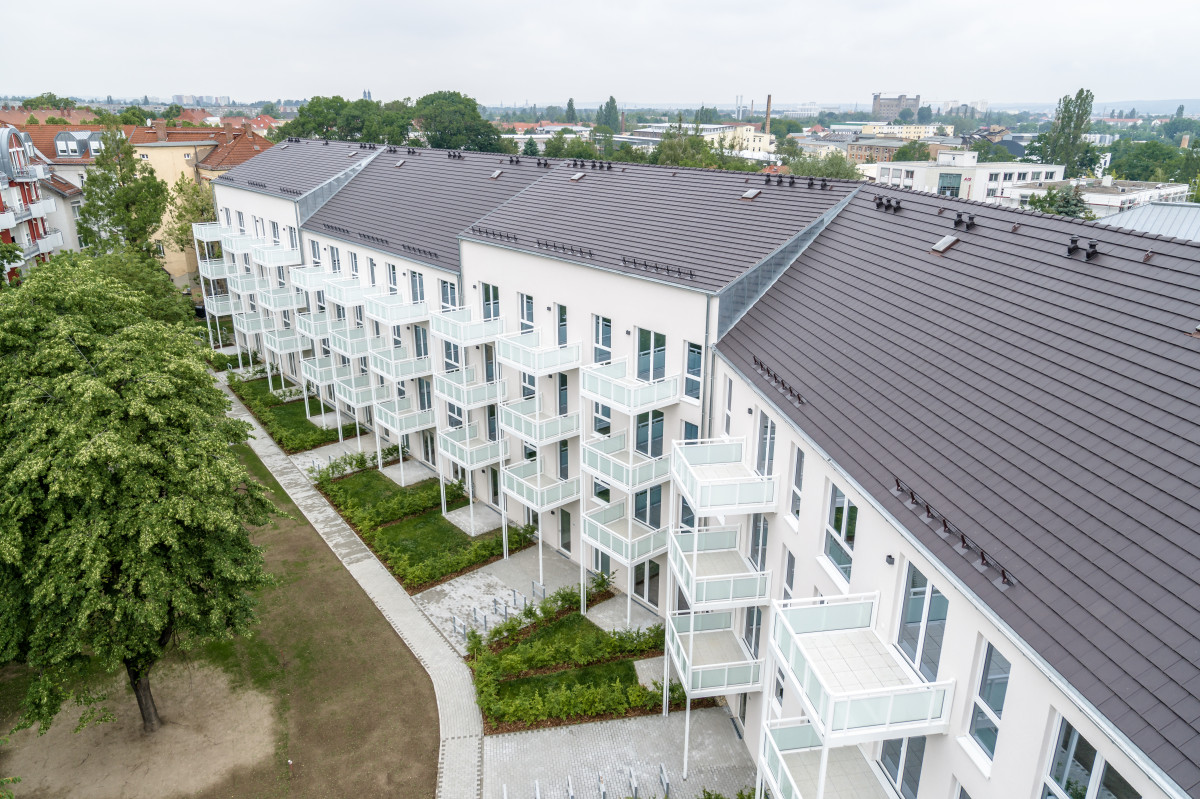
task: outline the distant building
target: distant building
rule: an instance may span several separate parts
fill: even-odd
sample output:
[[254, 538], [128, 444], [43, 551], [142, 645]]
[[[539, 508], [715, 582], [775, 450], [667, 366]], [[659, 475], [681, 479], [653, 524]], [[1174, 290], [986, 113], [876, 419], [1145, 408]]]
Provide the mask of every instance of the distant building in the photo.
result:
[[1082, 139], [1086, 142], [1099, 147], [1110, 146], [1120, 137], [1116, 134], [1104, 134], [1088, 133], [1082, 135]]
[[1005, 190], [1023, 182], [1055, 180], [1064, 174], [1064, 168], [1060, 165], [1001, 162], [978, 163], [978, 153], [966, 150], [947, 150], [938, 153], [935, 161], [877, 163], [859, 165], [859, 171], [877, 183], [984, 202], [999, 203]]
[[1084, 203], [1099, 219], [1153, 203], [1182, 203], [1186, 200], [1189, 190], [1188, 184], [1114, 180], [1110, 175], [1099, 179], [1076, 179], [1054, 182], [1044, 181], [1039, 183], [1005, 187], [1000, 196], [1001, 203], [1008, 206], [1028, 206], [1031, 197], [1043, 195], [1053, 188], [1063, 191], [1079, 186]]
[[905, 109], [911, 110], [915, 115], [921, 104], [920, 95], [910, 98], [903, 94], [896, 97], [882, 97], [880, 93], [873, 94], [872, 110], [871, 114], [873, 119], [888, 120], [893, 120], [899, 117], [901, 111]]
[[39, 162], [33, 143], [28, 135], [10, 126], [0, 127], [0, 243], [15, 244], [21, 247], [24, 260], [22, 265], [10, 267], [4, 277], [10, 278], [16, 275], [25, 264], [42, 260], [63, 246], [63, 233], [47, 224], [47, 217], [57, 206], [53, 197], [43, 197], [39, 183], [49, 176], [48, 167]]
[[853, 162], [861, 164], [869, 161], [880, 162], [888, 162], [892, 160], [896, 151], [907, 143], [903, 139], [893, 138], [861, 138], [856, 141], [849, 143], [847, 149], [847, 157]]
[[796, 106], [791, 110], [778, 111], [776, 114], [779, 118], [790, 119], [806, 119], [816, 117], [825, 112], [832, 113], [838, 113], [840, 110], [840, 106], [836, 104], [803, 103]]
[[[741, 122], [720, 124], [683, 124], [683, 133], [699, 135], [712, 145], [722, 143], [726, 150], [765, 153], [775, 153], [775, 137], [762, 129], [763, 125]], [[676, 123], [654, 123], [633, 131], [632, 136], [651, 142], [651, 147], [668, 134], [678, 132], [681, 127]]]
[[1123, 129], [1130, 128], [1142, 122], [1141, 118], [1100, 118], [1098, 121], [1112, 126], [1118, 128]]
[[899, 138], [908, 141], [912, 141], [937, 135], [939, 130], [945, 129], [948, 135], [953, 135], [955, 127], [936, 124], [923, 125], [919, 124], [908, 124], [896, 125], [889, 122], [872, 122], [862, 126], [861, 133], [865, 135], [870, 135]]

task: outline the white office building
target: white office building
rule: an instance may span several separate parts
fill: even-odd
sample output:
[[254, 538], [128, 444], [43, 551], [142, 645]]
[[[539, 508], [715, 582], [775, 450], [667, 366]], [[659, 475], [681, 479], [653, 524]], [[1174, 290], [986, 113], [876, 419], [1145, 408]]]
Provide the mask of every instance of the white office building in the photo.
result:
[[1000, 202], [1008, 190], [1021, 184], [1061, 180], [1065, 172], [1062, 165], [1015, 162], [978, 162], [978, 153], [967, 150], [941, 150], [934, 161], [893, 162], [858, 165], [859, 172], [879, 184], [992, 203]]

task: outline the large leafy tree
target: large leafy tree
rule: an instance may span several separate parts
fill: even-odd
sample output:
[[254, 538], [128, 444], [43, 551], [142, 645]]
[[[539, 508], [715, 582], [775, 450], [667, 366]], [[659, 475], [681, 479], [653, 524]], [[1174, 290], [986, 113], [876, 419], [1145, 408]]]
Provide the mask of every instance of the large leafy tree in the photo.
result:
[[1079, 185], [1061, 190], [1052, 187], [1043, 195], [1035, 194], [1029, 198], [1029, 204], [1031, 208], [1047, 213], [1089, 220], [1097, 218], [1085, 203]]
[[1187, 179], [1181, 172], [1187, 159], [1185, 153], [1175, 146], [1159, 141], [1136, 142], [1126, 139], [1120, 139], [1115, 142], [1112, 149], [1113, 154], [1109, 169], [1113, 173], [1125, 179], [1141, 181]]
[[601, 109], [597, 112], [596, 122], [598, 126], [603, 125], [615, 132], [620, 130], [620, 115], [617, 104], [614, 97], [610, 96]]
[[854, 163], [841, 153], [834, 151], [823, 156], [817, 155], [803, 155], [799, 158], [791, 161], [788, 165], [788, 169], [792, 174], [806, 176], [858, 180], [862, 180], [862, 175], [858, 171]]
[[194, 307], [189, 299], [181, 293], [156, 257], [128, 246], [109, 252], [97, 254], [63, 251], [55, 256], [55, 260], [78, 267], [87, 267], [115, 280], [139, 295], [142, 303], [142, 312], [147, 318], [170, 324], [188, 322], [195, 319]]
[[499, 131], [481, 116], [478, 105], [474, 99], [458, 92], [440, 91], [423, 96], [413, 106], [413, 115], [420, 123], [420, 128], [429, 146], [437, 148], [501, 152]]
[[566, 108], [564, 116], [565, 121], [569, 123], [574, 123], [578, 121], [577, 115], [573, 98], [569, 98]]
[[51, 92], [45, 92], [37, 96], [27, 98], [21, 102], [22, 106], [29, 109], [73, 109], [77, 107], [76, 102], [66, 97], [60, 97]]
[[406, 99], [384, 103], [365, 99], [348, 101], [339, 96], [326, 97], [316, 96], [299, 109], [296, 117], [273, 131], [271, 135], [277, 140], [290, 136], [388, 144], [401, 144], [407, 140], [412, 122], [411, 103]]
[[98, 253], [127, 245], [149, 253], [154, 234], [159, 230], [168, 200], [168, 185], [157, 177], [149, 164], [139, 159], [132, 145], [117, 127], [109, 126], [102, 136], [103, 146], [83, 186], [83, 204], [80, 212], [78, 227], [85, 245]]
[[522, 150], [522, 155], [529, 156], [536, 156], [540, 153], [536, 140], [531, 136], [525, 140]]
[[170, 218], [164, 227], [165, 238], [178, 250], [185, 251], [193, 246], [192, 224], [216, 221], [216, 216], [212, 188], [208, 183], [198, 183], [182, 173], [171, 188], [169, 200]]
[[893, 161], [901, 162], [916, 161], [926, 161], [930, 160], [929, 146], [926, 143], [918, 141], [909, 141], [897, 149], [892, 158]]
[[1010, 162], [1015, 160], [1013, 154], [1002, 146], [984, 138], [971, 144], [970, 150], [978, 153], [978, 161], [981, 163], [992, 162]]
[[1074, 97], [1067, 95], [1060, 99], [1050, 130], [1039, 135], [1027, 149], [1026, 157], [1041, 163], [1064, 164], [1066, 177], [1075, 177], [1090, 170], [1095, 164], [1095, 152], [1082, 137], [1090, 128], [1090, 117], [1094, 98], [1092, 91], [1080, 88]]
[[137, 700], [145, 730], [152, 733], [161, 724], [150, 686], [151, 669], [174, 643], [186, 646], [245, 633], [254, 621], [252, 592], [268, 583], [260, 550], [251, 544], [246, 525], [265, 523], [271, 506], [263, 488], [251, 480], [229, 446], [246, 438], [248, 425], [225, 416], [227, 402], [208, 373], [192, 332], [148, 318], [141, 295], [86, 263], [57, 258], [32, 270], [21, 287], [0, 294], [0, 479], [0, 662], [23, 660], [36, 675], [24, 700], [22, 724], [48, 726], [74, 690], [72, 679], [86, 665], [112, 672], [124, 669]]

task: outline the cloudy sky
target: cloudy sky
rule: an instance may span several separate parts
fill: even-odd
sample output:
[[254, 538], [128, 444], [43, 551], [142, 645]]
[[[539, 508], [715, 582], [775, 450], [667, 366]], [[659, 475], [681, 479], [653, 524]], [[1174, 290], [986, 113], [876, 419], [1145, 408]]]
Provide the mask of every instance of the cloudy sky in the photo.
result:
[[454, 88], [488, 104], [563, 103], [569, 95], [588, 107], [614, 94], [621, 104], [732, 105], [736, 94], [760, 104], [770, 92], [778, 103], [806, 101], [869, 103], [872, 92], [919, 94], [931, 100], [1049, 101], [1085, 85], [1100, 100], [1200, 96], [1192, 54], [1200, 18], [1199, 0], [1157, 0], [1143, 12], [1126, 0], [1015, 0], [992, 4], [909, 0], [862, 3], [833, 0], [793, 0], [767, 4], [717, 0], [609, 0], [601, 3], [461, 0], [452, 3], [302, 0], [239, 0], [218, 5], [142, 0], [107, 0], [90, 13], [47, 19], [42, 3], [18, 2], [6, 11], [6, 29], [44, 28], [55, 53], [74, 53], [73, 57], [39, 57], [0, 69], [0, 96], [52, 91], [61, 95], [226, 94], [243, 101], [337, 94], [356, 98], [368, 87], [377, 101]]

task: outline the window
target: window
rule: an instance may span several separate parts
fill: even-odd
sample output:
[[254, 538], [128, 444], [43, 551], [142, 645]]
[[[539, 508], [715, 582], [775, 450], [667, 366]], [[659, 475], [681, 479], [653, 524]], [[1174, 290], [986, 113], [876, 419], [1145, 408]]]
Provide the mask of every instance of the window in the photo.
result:
[[1031, 179], [1035, 181], [1041, 180], [1042, 176], [1042, 171], [1033, 171], [1031, 174]]
[[803, 484], [804, 452], [796, 447], [794, 453], [793, 481], [792, 485], [790, 509], [793, 517], [799, 517], [802, 490]]
[[685, 396], [698, 400], [700, 398], [701, 380], [702, 349], [701, 345], [688, 342], [686, 346], [685, 392]]
[[596, 363], [608, 363], [612, 358], [612, 330], [611, 319], [599, 316], [593, 316], [594, 346], [593, 356]]
[[271, 220], [270, 225], [272, 241], [276, 246], [281, 243], [280, 235], [280, 229], [278, 223]]
[[762, 613], [761, 608], [756, 607], [746, 608], [745, 622], [743, 634], [744, 642], [755, 658], [759, 656], [759, 641], [762, 617]]
[[766, 564], [768, 533], [768, 523], [765, 515], [760, 513], [752, 515], [751, 524], [751, 535], [749, 559], [756, 568], [761, 571], [765, 570]]
[[937, 193], [942, 196], [958, 197], [961, 186], [961, 174], [940, 173], [938, 177], [938, 186]]
[[536, 396], [536, 378], [534, 374], [521, 372], [521, 391], [523, 400]]
[[292, 226], [287, 226], [289, 245], [290, 249], [294, 250], [298, 249], [298, 234], [296, 228]]
[[879, 178], [882, 180], [890, 177], [891, 173], [891, 168], [881, 168], [879, 171]]
[[790, 550], [786, 550], [786, 555], [785, 576], [783, 590], [783, 596], [786, 601], [792, 598], [794, 589], [796, 560], [795, 556]]
[[[1140, 799], [1140, 794], [1130, 786], [1078, 732], [1068, 721], [1063, 719], [1052, 756], [1049, 773], [1046, 777], [1041, 799]], [[1095, 774], [1102, 775], [1097, 782], [1092, 778]]]
[[225, 227], [231, 227], [230, 210], [228, 207], [225, 207], [222, 209], [225, 221]]
[[635, 447], [638, 452], [653, 458], [661, 457], [663, 453], [663, 435], [664, 415], [662, 411], [656, 410], [640, 414], [636, 418], [636, 438]]
[[351, 277], [358, 277], [359, 273], [359, 264], [357, 252], [349, 251], [350, 271]]
[[997, 188], [988, 188], [986, 191], [986, 197], [993, 197], [997, 196]]
[[567, 334], [568, 330], [567, 317], [567, 307], [558, 303], [556, 307], [556, 317], [557, 343], [559, 347], [564, 347], [567, 342]]
[[971, 722], [971, 735], [990, 756], [994, 757], [1000, 722], [1007, 690], [1010, 668], [1009, 662], [989, 643], [986, 650], [979, 689], [974, 701], [974, 709]]
[[339, 248], [334, 246], [328, 246], [331, 267], [331, 271], [336, 274], [340, 273], [341, 265]]
[[484, 320], [490, 320], [499, 318], [500, 314], [500, 309], [499, 292], [496, 286], [486, 283], [482, 283], [482, 311]]
[[1027, 207], [1030, 201], [1031, 193], [1026, 192], [1021, 194], [1019, 198], [1019, 205], [1022, 207]]
[[444, 370], [448, 372], [458, 370], [461, 365], [461, 351], [459, 346], [449, 341], [443, 341], [444, 351]]
[[1003, 175], [1003, 181], [1012, 181], [1014, 178], [1014, 172], [1004, 172]]
[[453, 429], [463, 427], [463, 413], [460, 407], [452, 403], [447, 402], [447, 410], [449, 423], [449, 427]]
[[519, 295], [519, 306], [520, 332], [528, 332], [533, 330], [533, 300], [532, 296], [523, 293]]
[[[237, 219], [237, 224], [238, 230], [240, 234], [244, 234], [246, 230], [244, 220], [244, 216], [243, 212], [239, 211], [236, 213]], [[143, 158], [145, 157], [143, 154]]]
[[314, 240], [310, 240], [311, 259], [313, 266], [320, 266], [321, 262], [320, 250], [320, 246], [318, 242]]
[[567, 373], [559, 373], [557, 377], [557, 412], [559, 416], [563, 416], [567, 415], [569, 402], [568, 377]]
[[1056, 172], [1051, 170], [1045, 172], [1045, 180], [1049, 181], [1053, 181], [1055, 178]]
[[902, 606], [898, 643], [899, 648], [926, 679], [933, 681], [937, 679], [948, 604], [944, 595], [937, 589], [930, 586], [927, 579], [915, 566], [909, 563]]
[[423, 283], [423, 274], [412, 270], [410, 273], [411, 302], [416, 303], [424, 302], [425, 298]]
[[593, 497], [606, 503], [611, 501], [611, 490], [609, 485], [598, 479], [593, 478]]
[[685, 421], [683, 424], [683, 430], [682, 437], [684, 441], [694, 441], [699, 440], [699, 428], [697, 424]]
[[149, 159], [149, 155], [145, 153], [141, 153], [139, 157], [143, 160], [147, 160]]
[[732, 378], [727, 377], [726, 384], [725, 397], [726, 401], [725, 405], [724, 422], [724, 434], [729, 435], [731, 430], [733, 391], [733, 383]]
[[558, 445], [558, 476], [560, 480], [567, 480], [569, 477], [569, 440], [561, 440]]
[[1028, 172], [1019, 172], [1017, 176], [1017, 181], [1024, 181], [1028, 180]]
[[376, 261], [372, 258], [368, 258], [368, 273], [369, 285], [373, 288], [376, 284], [377, 279], [376, 272]]
[[571, 521], [569, 511], [559, 509], [560, 548], [567, 552], [571, 552]]
[[824, 550], [825, 554], [847, 581], [850, 579], [855, 535], [857, 508], [837, 486], [832, 487]]
[[894, 739], [883, 742], [880, 762], [885, 772], [904, 799], [916, 799], [918, 791], [926, 739], [922, 736], [905, 739]]
[[70, 205], [73, 218], [77, 221], [79, 219], [81, 210], [81, 201], [73, 201]]
[[523, 457], [525, 461], [532, 461], [537, 459], [537, 448], [530, 446], [527, 442], [522, 442], [523, 450]]
[[957, 795], [957, 799], [971, 799], [970, 795], [967, 792], [964, 788], [960, 786], [959, 791]]
[[680, 526], [687, 529], [694, 529], [696, 525], [696, 519], [695, 514], [686, 500], [680, 497]]
[[443, 311], [453, 309], [458, 307], [457, 284], [451, 281], [441, 280], [440, 283], [441, 308]]
[[997, 182], [1000, 177], [1000, 172], [993, 172], [988, 174], [988, 182]]
[[422, 326], [416, 325], [413, 328], [414, 350], [414, 357], [421, 358], [429, 356], [428, 333], [428, 329]]
[[397, 268], [395, 264], [387, 263], [385, 269], [387, 276], [388, 294], [393, 296], [398, 294], [398, 283]]
[[772, 474], [776, 427], [774, 422], [765, 413], [760, 411], [759, 431], [756, 468], [760, 475], [768, 476]]
[[665, 335], [650, 330], [638, 328], [637, 379], [644, 381], [655, 381], [661, 379], [665, 376]]
[[593, 404], [593, 432], [606, 436], [611, 433], [611, 407], [595, 402]]
[[658, 530], [661, 526], [661, 512], [662, 486], [658, 485], [634, 494], [634, 518], [638, 521], [652, 530]]

